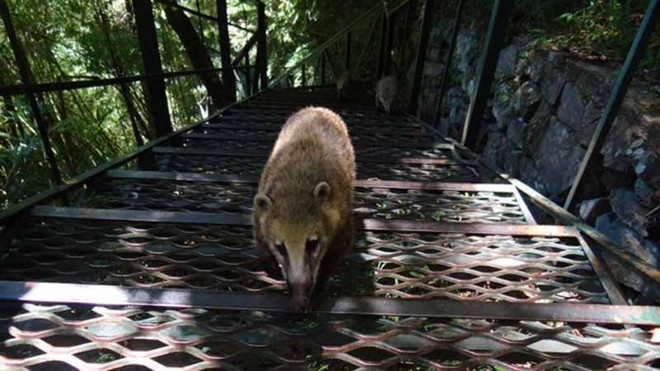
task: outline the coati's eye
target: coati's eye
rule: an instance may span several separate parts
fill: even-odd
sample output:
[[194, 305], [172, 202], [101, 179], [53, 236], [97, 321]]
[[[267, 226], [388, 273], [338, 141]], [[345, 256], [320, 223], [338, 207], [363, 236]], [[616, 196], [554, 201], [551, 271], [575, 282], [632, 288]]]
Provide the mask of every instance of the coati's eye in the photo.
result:
[[276, 241], [274, 245], [278, 252], [284, 257], [288, 256], [287, 255], [287, 251], [285, 246], [284, 243], [280, 242], [281, 241]]
[[315, 253], [318, 248], [319, 244], [319, 242], [318, 237], [314, 236], [312, 236], [306, 240], [306, 250], [307, 254], [311, 255]]

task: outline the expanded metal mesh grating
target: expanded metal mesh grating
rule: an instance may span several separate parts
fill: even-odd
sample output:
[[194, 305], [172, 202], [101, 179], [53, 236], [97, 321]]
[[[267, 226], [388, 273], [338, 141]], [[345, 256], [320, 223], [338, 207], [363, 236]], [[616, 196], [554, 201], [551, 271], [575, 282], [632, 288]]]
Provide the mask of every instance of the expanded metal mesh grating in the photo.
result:
[[31, 219], [14, 241], [11, 252], [1, 264], [0, 279], [60, 282], [109, 284], [143, 287], [171, 287], [259, 291], [270, 288], [281, 289], [285, 286], [281, 280], [268, 277], [254, 251], [250, 227], [226, 226], [221, 227], [151, 223], [110, 222], [56, 219]]
[[[235, 215], [247, 215], [251, 210], [256, 181], [281, 125], [294, 109], [312, 104], [332, 107], [345, 118], [354, 139], [358, 161], [358, 179], [418, 181], [423, 184], [356, 186], [356, 213], [359, 217], [355, 248], [330, 280], [325, 295], [331, 298], [357, 296], [370, 306], [378, 300], [399, 304], [397, 313], [419, 315], [414, 306], [457, 304], [453, 319], [396, 316], [327, 314], [293, 315], [257, 311], [185, 310], [0, 303], [0, 369], [60, 370], [79, 369], [115, 370], [288, 369], [336, 370], [353, 369], [422, 370], [433, 369], [470, 370], [660, 369], [660, 348], [651, 328], [617, 325], [522, 321], [525, 303], [545, 303], [526, 306], [555, 310], [562, 303], [610, 303], [580, 241], [570, 228], [519, 225], [528, 222], [513, 189], [482, 184], [464, 190], [460, 184], [430, 186], [428, 182], [493, 183], [492, 173], [465, 159], [447, 143], [435, 145], [416, 118], [400, 115], [389, 117], [370, 108], [337, 105], [335, 89], [266, 93], [227, 111], [212, 123], [204, 124], [171, 145], [182, 144], [183, 148], [155, 148], [156, 170], [249, 177], [241, 183], [103, 178], [79, 193], [83, 198], [66, 205], [108, 209], [75, 213], [71, 210], [37, 207], [0, 261], [0, 280], [38, 282], [29, 287], [14, 281], [8, 286], [44, 294], [44, 282], [106, 284], [116, 293], [120, 286], [132, 287], [137, 300], [119, 298], [95, 303], [145, 303], [143, 296], [158, 306], [160, 288], [188, 289], [178, 298], [217, 295], [227, 300], [238, 295], [265, 311], [272, 298], [285, 299], [286, 286], [279, 272], [267, 272], [253, 245], [251, 228]], [[485, 317], [484, 305], [505, 305], [512, 313], [488, 312], [490, 316], [517, 320], [466, 319], [465, 305]], [[50, 302], [80, 299], [45, 289]], [[104, 213], [102, 218], [152, 221], [146, 222], [70, 219], [99, 217], [93, 213]], [[601, 305], [579, 307], [598, 311]], [[427, 231], [462, 231], [458, 233], [431, 233]], [[221, 308], [235, 308], [222, 301]]]
[[[340, 296], [367, 295], [413, 299], [442, 297], [459, 300], [486, 300], [516, 302], [568, 302], [607, 303], [608, 299], [578, 241], [573, 238], [562, 239], [538, 237], [487, 236], [429, 233], [381, 232], [366, 231], [358, 234], [355, 249], [328, 285], [328, 294]], [[33, 218], [14, 241], [11, 251], [0, 267], [0, 279], [9, 280], [112, 284], [140, 287], [173, 287], [241, 291], [284, 290], [285, 286], [277, 271], [273, 277], [267, 274], [253, 246], [250, 226], [164, 224], [160, 223], [89, 221], [43, 218]]]
[[[367, 147], [356, 147], [355, 150], [358, 162], [362, 159], [367, 158], [374, 159], [391, 159], [393, 163], [398, 158], [414, 158], [443, 159], [454, 160], [457, 156], [449, 150], [436, 148], [434, 149], [427, 146], [416, 148], [412, 148], [404, 146], [399, 147], [392, 145], [384, 145], [380, 144]], [[238, 155], [248, 153], [254, 153], [260, 155], [254, 160], [258, 162], [263, 161], [272, 150], [273, 142], [257, 141], [248, 141], [240, 139], [214, 139], [210, 140], [188, 139], [183, 139], [183, 146], [187, 148], [219, 150], [227, 152], [232, 152]]]
[[[361, 216], [422, 221], [470, 223], [496, 223], [525, 224], [526, 220], [513, 193], [509, 192], [469, 191], [439, 191], [356, 187], [354, 192], [356, 213]], [[100, 179], [80, 205], [88, 207], [134, 210], [156, 210], [249, 213], [252, 211], [252, 199], [256, 193], [256, 184], [224, 184], [208, 182], [176, 181], [140, 179]]]
[[[349, 111], [335, 110], [346, 121], [350, 131], [352, 127], [365, 126], [373, 127], [376, 130], [383, 127], [388, 128], [397, 128], [401, 130], [413, 130], [421, 128], [420, 123], [413, 118], [403, 116], [391, 117], [389, 118], [383, 114], [365, 113], [367, 114], [352, 113]], [[294, 110], [257, 110], [253, 108], [242, 108], [238, 107], [227, 111], [220, 117], [220, 122], [232, 122], [232, 120], [257, 123], [266, 122], [275, 122], [282, 125]]]
[[[351, 141], [355, 147], [369, 146], [372, 145], [385, 146], [418, 147], [427, 148], [432, 146], [433, 141], [429, 135], [423, 136], [406, 134], [402, 131], [393, 133], [381, 132], [375, 130], [367, 131], [351, 131]], [[278, 137], [279, 132], [260, 130], [214, 129], [204, 133], [196, 133], [195, 140], [200, 140], [205, 144], [211, 144], [216, 143], [224, 138], [230, 138], [239, 140], [250, 141], [266, 142], [272, 145]], [[202, 136], [207, 135], [207, 140]]]
[[112, 370], [172, 369], [197, 370], [213, 368], [235, 370], [303, 369], [310, 370], [351, 370], [356, 368], [399, 370], [547, 370], [620, 369], [649, 370], [660, 366], [660, 346], [649, 341], [650, 331], [644, 328], [571, 323], [518, 321], [499, 321], [455, 318], [450, 320], [404, 317], [321, 315], [295, 317], [259, 312], [236, 312], [198, 309], [184, 310], [150, 310], [60, 305], [40, 306], [27, 304], [22, 307], [6, 307], [0, 312], [4, 342], [0, 352], [0, 365], [4, 368], [28, 368], [32, 370], [60, 370], [83, 369]]
[[461, 223], [494, 223], [525, 224], [526, 220], [513, 193], [481, 191], [480, 192], [464, 191], [444, 191], [440, 192], [378, 188], [355, 188], [354, 194], [356, 210], [362, 216], [389, 219], [405, 219], [419, 221], [454, 222]]
[[[358, 161], [357, 172], [358, 179], [410, 180], [415, 181], [452, 182], [480, 182], [480, 176], [475, 166], [459, 165], [413, 164], [389, 163], [362, 163]], [[156, 158], [157, 170], [162, 171], [195, 172], [207, 174], [244, 175], [259, 176], [266, 158], [245, 157], [167, 154], [158, 154]]]

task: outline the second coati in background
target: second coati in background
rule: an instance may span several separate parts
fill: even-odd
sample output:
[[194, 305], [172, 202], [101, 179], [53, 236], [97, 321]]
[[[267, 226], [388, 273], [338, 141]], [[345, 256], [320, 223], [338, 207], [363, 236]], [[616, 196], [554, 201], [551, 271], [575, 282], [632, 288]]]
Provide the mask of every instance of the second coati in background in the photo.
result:
[[353, 244], [354, 228], [352, 219], [353, 185], [355, 178], [355, 155], [345, 123], [338, 115], [328, 109], [311, 107], [300, 110], [289, 118], [281, 131], [262, 173], [257, 194], [254, 199], [253, 230], [257, 246], [266, 258], [280, 266], [298, 310], [309, 310], [312, 299], [333, 271], [341, 262]]
[[390, 75], [382, 78], [377, 82], [375, 90], [375, 102], [377, 107], [381, 105], [389, 117], [397, 102], [398, 88], [398, 82], [396, 76]]

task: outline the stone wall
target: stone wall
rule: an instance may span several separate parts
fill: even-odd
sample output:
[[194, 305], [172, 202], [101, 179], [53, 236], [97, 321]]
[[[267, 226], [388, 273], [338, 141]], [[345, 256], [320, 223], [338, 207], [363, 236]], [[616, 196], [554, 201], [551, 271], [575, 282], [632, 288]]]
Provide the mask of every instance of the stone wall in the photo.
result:
[[[480, 135], [480, 150], [486, 159], [560, 204], [564, 201], [609, 96], [618, 71], [608, 67], [573, 59], [563, 53], [540, 50], [525, 40], [515, 39], [501, 51], [493, 91], [485, 119], [484, 131]], [[640, 256], [657, 269], [660, 255], [660, 236], [658, 225], [660, 198], [660, 88], [652, 83], [635, 81], [630, 89], [605, 144], [578, 197], [583, 202], [576, 212], [624, 248]], [[459, 138], [475, 79], [483, 32], [472, 26], [460, 30], [452, 63], [452, 85], [446, 94], [439, 128], [446, 135]], [[419, 104], [421, 117], [429, 122], [433, 118], [445, 57], [442, 50], [446, 49], [447, 22], [440, 22], [432, 32], [424, 70], [424, 76]], [[614, 263], [611, 268], [625, 285], [655, 297], [660, 296], [639, 277]]]

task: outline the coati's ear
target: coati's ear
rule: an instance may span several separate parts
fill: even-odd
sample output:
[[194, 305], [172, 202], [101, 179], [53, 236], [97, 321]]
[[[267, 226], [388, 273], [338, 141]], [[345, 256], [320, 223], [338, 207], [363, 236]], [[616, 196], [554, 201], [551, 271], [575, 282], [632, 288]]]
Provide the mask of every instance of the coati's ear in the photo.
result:
[[320, 182], [315, 186], [314, 193], [315, 198], [321, 202], [327, 201], [329, 199], [331, 190], [329, 184], [325, 182]]
[[255, 196], [254, 201], [254, 207], [256, 211], [263, 212], [268, 211], [272, 206], [272, 202], [270, 198], [267, 196], [263, 194], [259, 194]]

